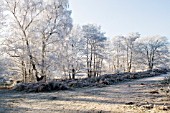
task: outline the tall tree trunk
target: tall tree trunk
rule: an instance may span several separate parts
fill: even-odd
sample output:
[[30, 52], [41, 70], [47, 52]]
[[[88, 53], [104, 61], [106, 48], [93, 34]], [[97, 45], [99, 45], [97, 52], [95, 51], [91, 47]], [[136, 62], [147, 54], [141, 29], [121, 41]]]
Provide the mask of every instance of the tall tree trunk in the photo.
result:
[[42, 54], [41, 52], [42, 56], [40, 57], [42, 57], [41, 61], [42, 65], [41, 70], [41, 76], [45, 76], [44, 77], [45, 82], [47, 78], [46, 79], [45, 68], [45, 49], [46, 47], [44, 39], [42, 39]]
[[73, 64], [72, 67], [72, 79], [75, 79], [75, 70]]
[[87, 51], [87, 56], [86, 60], [87, 66], [87, 74], [89, 79], [90, 77], [90, 72], [89, 68], [90, 70], [89, 65], [89, 48], [88, 37], [87, 39], [87, 44], [86, 42], [87, 46], [86, 44], [87, 48], [86, 47]]
[[130, 55], [130, 59], [128, 63], [128, 72], [131, 72], [132, 64], [133, 53], [131, 49]]
[[26, 83], [27, 79], [26, 81], [27, 77], [26, 69], [23, 59], [21, 63], [22, 67], [22, 72], [23, 78], [23, 82]]
[[[38, 77], [38, 71], [36, 67], [36, 64], [34, 63], [33, 58], [30, 48], [29, 42], [28, 39], [26, 39], [26, 46], [27, 46], [28, 57], [29, 56], [30, 64], [32, 66], [32, 73], [31, 74], [33, 74], [33, 75], [31, 75], [31, 76], [35, 76], [37, 81], [41, 81], [44, 77], [42, 76], [41, 77]], [[30, 75], [29, 75], [30, 76]]]
[[91, 44], [90, 58], [89, 67], [90, 65], [90, 78], [92, 75], [92, 65], [93, 55], [92, 51], [93, 49]]
[[126, 56], [127, 68], [127, 72], [129, 72], [129, 49], [127, 45], [127, 52], [126, 50], [127, 54]]
[[101, 59], [100, 64], [100, 76], [102, 73], [103, 61], [103, 59]]
[[118, 56], [119, 52], [118, 47], [117, 50], [117, 64], [116, 69], [119, 74], [119, 66], [120, 68], [119, 63], [119, 54]]
[[97, 71], [96, 67], [97, 69], [96, 62], [96, 57], [95, 50], [96, 52], [96, 47], [94, 45], [94, 51], [93, 55], [94, 53], [93, 58], [94, 56], [93, 61], [93, 71], [94, 75], [92, 76], [96, 77], [96, 69]]

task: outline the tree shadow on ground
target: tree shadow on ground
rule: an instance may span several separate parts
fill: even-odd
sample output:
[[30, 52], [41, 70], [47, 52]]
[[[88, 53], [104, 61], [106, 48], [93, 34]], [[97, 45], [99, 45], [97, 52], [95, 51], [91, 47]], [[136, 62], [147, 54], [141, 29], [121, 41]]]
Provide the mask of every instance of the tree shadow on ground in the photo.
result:
[[[161, 98], [165, 97], [165, 95], [157, 94], [152, 94], [148, 92], [142, 92], [142, 90], [128, 91], [128, 89], [127, 88], [131, 89], [129, 88], [131, 87], [126, 87], [124, 88], [127, 90], [123, 91], [124, 89], [119, 89], [119, 87], [113, 85], [113, 86], [110, 87], [115, 87], [112, 89], [114, 90], [105, 88], [106, 89], [96, 88], [92, 89], [88, 90], [88, 89], [83, 91], [79, 91], [79, 89], [74, 91], [64, 91], [45, 93], [32, 93], [18, 92], [6, 90], [0, 90], [0, 112], [5, 113], [15, 113], [27, 111], [34, 112], [38, 112], [45, 113], [49, 111], [53, 112], [57, 112], [62, 111], [72, 113], [88, 113], [92, 112], [97, 113], [109, 113], [109, 111], [95, 110], [91, 111], [81, 110], [83, 111], [62, 108], [62, 106], [65, 106], [65, 104], [62, 105], [57, 103], [60, 101], [64, 102], [63, 103], [71, 102], [75, 103], [74, 102], [94, 103], [105, 104], [109, 104], [116, 105], [114, 104], [120, 105], [124, 105], [129, 102], [125, 101], [127, 100], [121, 100], [121, 98], [130, 98], [129, 101], [130, 102], [138, 103], [139, 102], [142, 104], [148, 104], [144, 101], [135, 100], [135, 98], [143, 98], [147, 99], [156, 98]], [[22, 102], [22, 99], [31, 100], [33, 100], [33, 102], [37, 102], [48, 101], [46, 102], [56, 101], [56, 104], [54, 105], [58, 106], [59, 109], [41, 109], [28, 108], [19, 106], [15, 107], [11, 106], [11, 103], [14, 103], [19, 101]], [[163, 105], [164, 103], [160, 101], [161, 102], [149, 102], [149, 104], [159, 105]], [[133, 87], [135, 90], [135, 83]], [[165, 104], [170, 106], [169, 102], [168, 104]], [[123, 95], [118, 95], [121, 93]], [[17, 99], [21, 99], [17, 101], [16, 102]], [[115, 90], [113, 89], [116, 88], [118, 88]], [[116, 98], [116, 102], [115, 100], [114, 98]], [[76, 93], [78, 92], [79, 94]], [[92, 98], [87, 98], [90, 97]]]

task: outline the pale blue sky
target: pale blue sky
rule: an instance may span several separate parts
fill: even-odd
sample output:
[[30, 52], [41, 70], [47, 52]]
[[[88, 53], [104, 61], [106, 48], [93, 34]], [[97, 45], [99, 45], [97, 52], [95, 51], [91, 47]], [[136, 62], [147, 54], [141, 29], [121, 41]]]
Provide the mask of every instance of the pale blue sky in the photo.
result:
[[103, 31], [107, 33], [105, 34], [110, 37], [118, 35], [125, 35], [131, 32], [139, 32], [142, 36], [159, 35], [167, 36], [170, 40], [170, 0], [71, 0], [69, 1], [70, 5], [70, 10], [71, 8], [72, 12], [73, 23], [82, 25], [90, 23], [95, 23], [93, 24], [101, 25]]

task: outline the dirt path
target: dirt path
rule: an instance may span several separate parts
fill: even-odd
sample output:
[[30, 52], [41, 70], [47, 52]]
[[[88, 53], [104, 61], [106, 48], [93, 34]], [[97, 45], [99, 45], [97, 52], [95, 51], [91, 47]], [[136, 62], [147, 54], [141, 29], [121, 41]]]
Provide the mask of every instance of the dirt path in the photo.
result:
[[166, 75], [162, 75], [157, 77], [153, 77], [126, 82], [106, 87], [100, 88], [89, 88], [77, 89], [73, 91], [64, 91], [49, 93], [28, 93], [30, 94], [22, 93], [17, 93], [9, 91], [1, 90], [0, 93], [0, 113], [56, 113], [60, 112], [69, 113], [89, 113], [93, 112], [98, 113], [158, 113], [158, 112], [162, 113], [166, 113], [170, 112], [163, 108], [170, 106], [170, 98], [167, 97], [163, 91], [159, 91], [164, 87], [160, 85], [158, 81], [163, 80], [165, 76], [169, 76], [169, 74]]

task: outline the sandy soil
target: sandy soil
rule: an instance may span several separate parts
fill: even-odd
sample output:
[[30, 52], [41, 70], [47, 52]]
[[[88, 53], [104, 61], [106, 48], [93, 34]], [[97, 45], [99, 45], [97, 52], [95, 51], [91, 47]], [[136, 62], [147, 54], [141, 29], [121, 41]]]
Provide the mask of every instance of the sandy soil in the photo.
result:
[[65, 91], [46, 93], [21, 93], [5, 90], [0, 90], [0, 113], [59, 113], [115, 113], [170, 113], [170, 98], [164, 90], [166, 86], [160, 85], [159, 81], [169, 74], [156, 77], [153, 77], [126, 82], [121, 83], [101, 88], [90, 88], [76, 89], [73, 91]]

